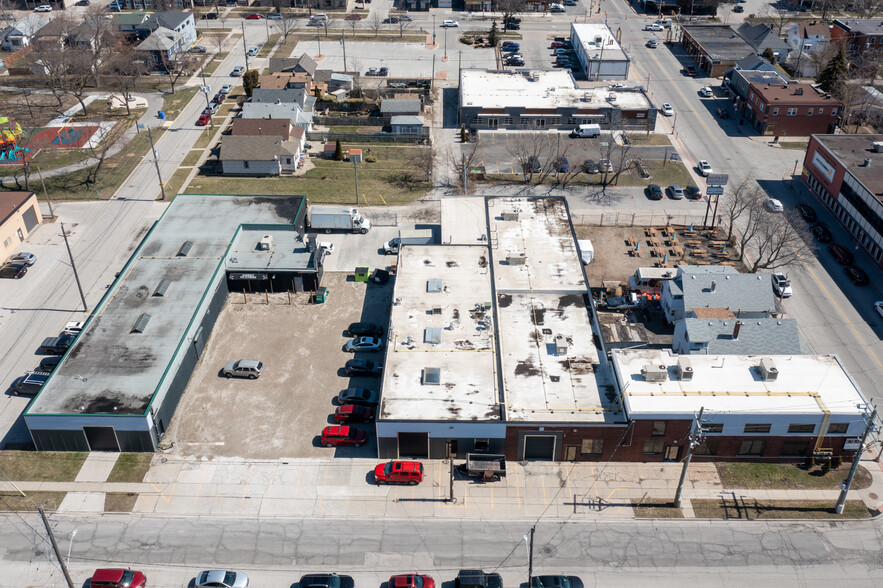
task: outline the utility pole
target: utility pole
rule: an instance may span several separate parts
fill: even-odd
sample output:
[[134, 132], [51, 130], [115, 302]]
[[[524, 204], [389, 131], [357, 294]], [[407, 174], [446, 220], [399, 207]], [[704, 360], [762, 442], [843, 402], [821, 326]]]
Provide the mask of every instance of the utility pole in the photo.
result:
[[355, 185], [356, 205], [360, 204], [359, 203], [358, 177], [357, 171], [356, 160], [357, 159], [353, 158], [354, 172]]
[[[458, 85], [461, 84], [462, 74], [462, 50], [460, 50], [458, 60]], [[457, 108], [458, 123], [458, 127], [462, 126], [461, 115], [461, 108]]]
[[463, 187], [463, 195], [468, 195], [467, 178], [467, 170], [465, 154], [462, 154], [463, 179], [464, 186]]
[[209, 119], [210, 129], [214, 129], [210, 104], [208, 96], [208, 87], [206, 83], [205, 75], [204, 71], [204, 67], [201, 67], [201, 74], [202, 78], [203, 86], [202, 90], [205, 95], [206, 105], [209, 112]]
[[432, 73], [430, 83], [430, 90], [432, 89], [434, 84], [435, 70], [435, 55], [433, 55], [432, 68]]
[[80, 282], [75, 264], [64, 227], [63, 222], [60, 224], [62, 233], [74, 275], [75, 279], [84, 308], [84, 312], [88, 312], [88, 308]]
[[53, 549], [66, 581], [68, 588], [74, 588], [74, 584], [71, 578], [66, 565], [60, 554], [58, 546], [51, 527], [45, 515], [43, 507], [41, 505], [38, 510], [49, 537]]
[[841, 483], [841, 492], [835, 506], [835, 514], [842, 514], [847, 496], [849, 491], [859, 464], [865, 445], [867, 438], [874, 427], [874, 423], [877, 413], [875, 407], [868, 418], [865, 430], [861, 438], [859, 446], [855, 454], [851, 468], [845, 481]]
[[679, 482], [673, 502], [675, 508], [681, 508], [681, 498], [683, 486], [685, 481], [688, 469], [695, 447], [701, 443], [702, 435], [701, 419], [705, 408], [701, 407], [697, 417], [696, 417], [691, 426], [691, 432], [683, 467]]
[[342, 29], [341, 34], [341, 43], [343, 50], [343, 51], [344, 74], [347, 70], [346, 47], [345, 44], [345, 29]]
[[530, 530], [529, 542], [528, 569], [528, 579], [527, 584], [528, 588], [530, 588], [531, 584], [532, 577], [533, 571], [533, 556], [534, 538], [536, 525], [533, 525]]
[[454, 473], [453, 456], [449, 460], [449, 493], [448, 502], [455, 502], [453, 491]]
[[152, 134], [149, 126], [147, 127], [148, 134], [151, 145], [151, 149], [154, 157], [154, 161], [158, 179], [159, 185], [161, 189], [161, 199], [165, 201], [166, 196], [158, 162], [158, 157], [152, 137]]
[[40, 168], [41, 167], [37, 166], [38, 173], [43, 188], [44, 196], [47, 201], [48, 207], [49, 205], [50, 216], [54, 218], [54, 214], [52, 206], [51, 201], [48, 196], [48, 195]]
[[321, 41], [319, 29], [317, 28], [316, 32], [317, 40], [317, 44], [318, 50], [317, 57], [321, 57], [322, 56], [321, 47]]
[[247, 44], [245, 34], [244, 22], [242, 22], [241, 27], [243, 38], [243, 48], [245, 56], [245, 66], [247, 72], [249, 69], [249, 60]]

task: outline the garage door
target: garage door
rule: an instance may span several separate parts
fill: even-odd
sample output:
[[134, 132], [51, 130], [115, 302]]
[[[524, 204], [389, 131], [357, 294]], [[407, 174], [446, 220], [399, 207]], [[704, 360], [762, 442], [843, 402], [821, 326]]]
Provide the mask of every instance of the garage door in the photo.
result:
[[428, 433], [398, 433], [399, 457], [424, 458], [428, 458], [429, 441], [428, 440]]
[[27, 232], [29, 233], [38, 223], [35, 209], [32, 205], [28, 210], [24, 212], [22, 216], [25, 226]]
[[530, 435], [524, 437], [524, 460], [554, 460], [555, 436], [538, 436]]
[[83, 427], [91, 451], [119, 451], [119, 447], [113, 427]]

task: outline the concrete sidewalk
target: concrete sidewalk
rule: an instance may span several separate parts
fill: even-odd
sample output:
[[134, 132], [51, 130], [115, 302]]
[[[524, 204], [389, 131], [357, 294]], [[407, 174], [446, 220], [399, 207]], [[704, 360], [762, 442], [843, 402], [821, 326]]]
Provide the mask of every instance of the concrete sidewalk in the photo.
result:
[[[284, 459], [269, 461], [216, 458], [210, 460], [156, 457], [143, 483], [104, 483], [112, 465], [100, 455], [86, 462], [77, 482], [18, 482], [14, 485], [23, 491], [65, 491], [69, 493], [59, 507], [61, 513], [102, 513], [106, 492], [129, 492], [139, 494], [132, 512], [146, 515], [317, 518], [333, 516], [351, 518], [406, 517], [413, 518], [475, 518], [493, 520], [530, 520], [538, 518], [567, 519], [634, 518], [633, 501], [673, 499], [681, 470], [680, 463], [508, 463], [508, 476], [499, 482], [482, 484], [454, 473], [453, 498], [451, 502], [450, 465], [443, 461], [424, 461], [427, 476], [420, 486], [376, 486], [371, 476], [376, 460], [336, 459]], [[705, 499], [735, 501], [814, 500], [835, 503], [840, 490], [807, 490], [723, 489], [713, 463], [693, 463], [683, 492], [684, 517], [693, 517], [690, 500]], [[850, 500], [862, 499], [869, 509], [880, 509], [883, 492], [883, 473], [878, 462], [869, 459], [862, 462], [873, 478], [870, 488], [850, 491]], [[8, 482], [0, 488], [15, 491]]]

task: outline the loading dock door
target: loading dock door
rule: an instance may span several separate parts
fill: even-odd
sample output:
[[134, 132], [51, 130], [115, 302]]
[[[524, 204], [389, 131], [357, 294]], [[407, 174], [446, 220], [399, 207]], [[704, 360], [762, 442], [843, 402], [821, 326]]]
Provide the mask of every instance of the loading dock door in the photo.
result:
[[555, 448], [555, 437], [543, 435], [526, 435], [524, 438], [524, 455], [523, 459], [528, 460], [553, 460]]
[[421, 458], [428, 458], [429, 442], [428, 433], [398, 433], [399, 457]]
[[89, 446], [91, 451], [113, 451], [118, 452], [120, 451], [117, 439], [113, 427], [83, 427]]

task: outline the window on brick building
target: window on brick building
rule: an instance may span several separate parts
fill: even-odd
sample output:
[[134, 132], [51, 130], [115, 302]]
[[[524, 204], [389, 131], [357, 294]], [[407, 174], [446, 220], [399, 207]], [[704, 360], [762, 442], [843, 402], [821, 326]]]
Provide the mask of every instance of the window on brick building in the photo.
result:
[[749, 423], [744, 426], [743, 433], [770, 433], [771, 424], [756, 423]]
[[716, 455], [717, 453], [719, 440], [715, 439], [706, 439], [696, 447], [695, 452], [698, 455]]
[[654, 421], [653, 423], [651, 435], [654, 436], [661, 436], [665, 435], [666, 425], [666, 421]]
[[762, 455], [765, 445], [765, 441], [756, 440], [752, 441], [745, 441], [741, 442], [738, 451], [738, 455]]
[[603, 447], [604, 443], [603, 439], [583, 439], [581, 449], [581, 454], [586, 455], [601, 455], [603, 452]]
[[790, 424], [788, 428], [788, 433], [808, 433], [810, 434], [814, 432], [815, 428], [815, 424]]
[[828, 434], [845, 434], [848, 429], [848, 423], [830, 423], [828, 430]]
[[774, 108], [773, 108], [772, 112], [772, 116], [777, 116], [779, 111], [778, 107]]
[[660, 454], [663, 452], [664, 444], [664, 440], [650, 440], [645, 442], [643, 450], [643, 454]]
[[787, 116], [796, 116], [797, 114], [797, 108], [795, 107], [791, 108], [789, 108], [787, 112]]
[[702, 424], [702, 428], [703, 432], [708, 433], [722, 433], [723, 429], [723, 423], [708, 423], [706, 424]]

